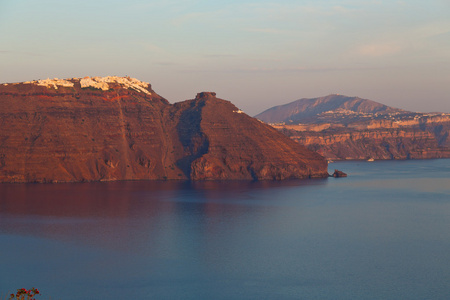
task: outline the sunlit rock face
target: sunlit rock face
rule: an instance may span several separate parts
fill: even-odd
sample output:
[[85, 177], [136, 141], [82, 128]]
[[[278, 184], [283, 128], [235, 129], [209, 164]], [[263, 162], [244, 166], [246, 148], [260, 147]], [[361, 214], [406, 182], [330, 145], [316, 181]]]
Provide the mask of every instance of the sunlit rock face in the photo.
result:
[[195, 99], [172, 104], [153, 91], [150, 84], [128, 77], [110, 77], [51, 79], [0, 85], [0, 182], [65, 182], [127, 180], [183, 180], [276, 179], [322, 177], [327, 177], [327, 162], [322, 156], [305, 148], [274, 129], [247, 115], [229, 102], [218, 98], [211, 92], [199, 93]]
[[450, 157], [450, 114], [440, 113], [421, 113], [411, 112], [390, 107], [376, 102], [355, 97], [348, 97], [340, 95], [331, 95], [326, 97], [299, 100], [288, 104], [271, 108], [255, 117], [265, 120], [272, 120], [271, 125], [301, 144], [324, 155], [328, 160], [361, 160], [384, 159], [413, 159], [446, 158]]

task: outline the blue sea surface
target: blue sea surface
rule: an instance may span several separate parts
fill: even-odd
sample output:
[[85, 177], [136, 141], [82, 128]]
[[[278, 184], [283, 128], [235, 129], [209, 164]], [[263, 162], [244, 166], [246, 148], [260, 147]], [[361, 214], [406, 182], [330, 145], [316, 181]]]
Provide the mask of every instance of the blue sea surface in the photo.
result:
[[40, 299], [386, 299], [450, 299], [450, 159], [360, 162], [340, 162], [329, 164], [330, 174], [336, 168], [349, 174], [348, 178], [255, 182], [236, 181], [226, 182], [157, 182], [147, 181], [61, 184], [0, 184], [0, 300], [19, 288], [37, 287], [43, 295]]

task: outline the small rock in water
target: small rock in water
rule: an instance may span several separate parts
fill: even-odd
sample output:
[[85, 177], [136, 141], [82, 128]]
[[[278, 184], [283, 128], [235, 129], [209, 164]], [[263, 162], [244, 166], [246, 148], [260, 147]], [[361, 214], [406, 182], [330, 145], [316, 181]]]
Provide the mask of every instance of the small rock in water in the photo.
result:
[[329, 177], [336, 177], [334, 178], [341, 177], [347, 177], [347, 174], [343, 172], [336, 169], [335, 169], [334, 173]]

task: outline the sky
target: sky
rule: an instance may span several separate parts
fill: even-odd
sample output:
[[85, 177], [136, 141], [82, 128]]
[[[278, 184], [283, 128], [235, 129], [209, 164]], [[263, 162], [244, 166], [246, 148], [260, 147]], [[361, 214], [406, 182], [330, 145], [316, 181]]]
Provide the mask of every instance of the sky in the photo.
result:
[[212, 91], [217, 93], [217, 97], [231, 101], [248, 114], [254, 115], [273, 106], [288, 103], [301, 98], [319, 97], [334, 93], [370, 99], [391, 106], [419, 112], [450, 112], [450, 0], [343, 0], [339, 1], [327, 0], [302, 1], [284, 0], [271, 1], [227, 0], [161, 0], [155, 1], [123, 0], [0, 0], [0, 83], [6, 83], [51, 78], [66, 78], [90, 76], [130, 76], [150, 83], [155, 91], [172, 103], [193, 98], [200, 91]]

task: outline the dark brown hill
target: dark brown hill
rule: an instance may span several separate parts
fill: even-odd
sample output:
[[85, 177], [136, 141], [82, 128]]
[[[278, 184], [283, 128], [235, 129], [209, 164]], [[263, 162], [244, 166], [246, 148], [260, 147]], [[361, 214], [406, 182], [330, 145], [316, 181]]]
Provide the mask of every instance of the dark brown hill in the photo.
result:
[[316, 122], [328, 113], [344, 113], [348, 115], [355, 113], [360, 115], [369, 114], [381, 114], [404, 113], [408, 113], [407, 111], [387, 106], [377, 102], [357, 97], [351, 97], [333, 94], [324, 97], [314, 98], [305, 98], [283, 105], [272, 107], [254, 117], [268, 123], [292, 123], [294, 124], [308, 122]]
[[217, 99], [214, 93], [201, 93], [194, 99], [172, 105], [152, 90], [150, 85], [131, 78], [114, 77], [35, 81], [25, 83], [0, 85], [0, 182], [67, 182], [104, 180], [173, 179], [211, 180], [234, 179], [275, 179], [321, 177], [327, 177], [327, 164], [324, 158], [293, 141], [274, 129], [243, 113], [228, 101]]

